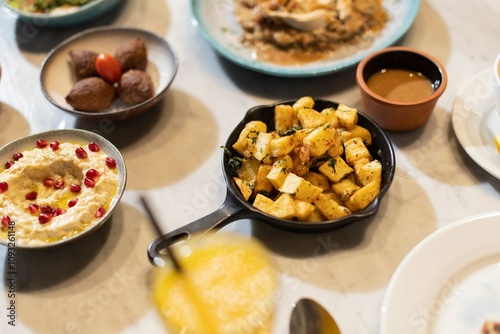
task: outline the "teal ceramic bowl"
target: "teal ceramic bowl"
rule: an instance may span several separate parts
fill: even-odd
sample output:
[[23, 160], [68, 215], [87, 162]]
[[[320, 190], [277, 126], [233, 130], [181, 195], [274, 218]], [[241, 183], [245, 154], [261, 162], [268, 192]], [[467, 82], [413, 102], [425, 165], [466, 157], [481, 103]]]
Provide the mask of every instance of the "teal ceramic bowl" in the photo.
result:
[[[4, 8], [5, 10], [18, 16], [22, 20], [33, 24], [38, 27], [65, 26], [75, 25], [90, 21], [104, 15], [123, 0], [93, 0], [87, 4], [69, 9], [60, 10], [56, 10], [50, 13], [35, 13], [13, 7], [10, 0], [0, 0], [0, 6]], [[27, 0], [18, 0], [21, 2], [27, 2]]]

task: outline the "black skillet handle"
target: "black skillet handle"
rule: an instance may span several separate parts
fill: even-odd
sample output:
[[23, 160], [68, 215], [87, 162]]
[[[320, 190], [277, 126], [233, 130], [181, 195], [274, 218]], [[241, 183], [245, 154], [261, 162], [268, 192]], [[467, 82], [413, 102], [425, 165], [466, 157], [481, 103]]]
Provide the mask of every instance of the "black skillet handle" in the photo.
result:
[[243, 218], [251, 216], [251, 212], [246, 207], [239, 203], [237, 198], [230, 192], [227, 192], [224, 203], [215, 211], [201, 218], [175, 230], [159, 237], [150, 243], [148, 250], [148, 257], [150, 262], [155, 265], [154, 259], [160, 256], [160, 252], [167, 247], [177, 242], [182, 239], [188, 238], [192, 234], [198, 232], [204, 233], [216, 228], [221, 228], [233, 221]]

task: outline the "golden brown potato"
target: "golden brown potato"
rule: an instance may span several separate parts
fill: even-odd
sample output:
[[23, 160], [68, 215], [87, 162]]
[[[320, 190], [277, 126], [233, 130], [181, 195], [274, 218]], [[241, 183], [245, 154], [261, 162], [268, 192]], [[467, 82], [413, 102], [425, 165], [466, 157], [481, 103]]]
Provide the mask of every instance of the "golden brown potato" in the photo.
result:
[[79, 80], [90, 77], [98, 76], [95, 63], [98, 55], [97, 53], [92, 51], [86, 50], [76, 49], [78, 50], [71, 50], [69, 53], [74, 72], [76, 76], [77, 80]]
[[145, 42], [140, 38], [134, 38], [124, 43], [117, 49], [115, 53], [115, 57], [120, 64], [123, 72], [133, 69], [140, 70], [145, 70], [148, 62], [147, 55], [147, 50]]
[[115, 88], [100, 77], [91, 77], [80, 80], [76, 83], [66, 97], [66, 102], [74, 108], [78, 110], [91, 112], [100, 111], [108, 107], [112, 103], [116, 96], [116, 92]]
[[120, 98], [127, 103], [131, 105], [135, 105], [143, 102], [154, 96], [155, 91], [153, 82], [147, 73], [143, 71], [135, 70], [130, 70], [125, 73], [121, 77], [118, 89]]

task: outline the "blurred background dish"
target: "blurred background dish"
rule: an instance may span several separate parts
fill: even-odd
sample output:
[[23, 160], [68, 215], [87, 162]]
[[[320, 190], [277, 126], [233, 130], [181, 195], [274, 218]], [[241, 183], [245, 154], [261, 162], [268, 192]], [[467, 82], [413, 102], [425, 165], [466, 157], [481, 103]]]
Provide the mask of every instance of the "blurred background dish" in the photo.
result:
[[104, 15], [120, 3], [120, 0], [93, 0], [83, 5], [61, 9], [52, 10], [51, 12], [43, 13], [34, 12], [27, 10], [27, 0], [19, 0], [14, 3], [10, 0], [0, 0], [0, 5], [6, 10], [19, 16], [20, 19], [30, 22], [38, 26], [66, 26], [75, 25], [90, 21]]
[[412, 25], [418, 13], [420, 6], [420, 0], [387, 0], [382, 3], [388, 14], [389, 20], [379, 35], [374, 38], [372, 43], [367, 46], [366, 40], [362, 40], [358, 43], [331, 58], [303, 64], [286, 66], [257, 60], [254, 48], [243, 46], [240, 40], [242, 30], [236, 19], [234, 11], [234, 4], [232, 0], [214, 1], [190, 0], [192, 21], [200, 34], [219, 54], [236, 64], [251, 70], [277, 76], [290, 77], [305, 77], [329, 74], [354, 66], [368, 54], [379, 49], [392, 45], [399, 41]]
[[[61, 190], [62, 200], [59, 195], [51, 195], [52, 186], [47, 186], [45, 176], [41, 176], [43, 180], [43, 186], [38, 187], [38, 196], [31, 202], [39, 206], [40, 211], [34, 215], [45, 212], [42, 206], [49, 205], [54, 211], [48, 214], [53, 216], [49, 222], [41, 223], [49, 226], [61, 215], [66, 222], [55, 226], [48, 231], [41, 228], [41, 234], [50, 236], [50, 240], [40, 237], [37, 242], [31, 243], [20, 234], [23, 222], [15, 221], [16, 239], [16, 247], [30, 249], [52, 247], [82, 237], [95, 230], [110, 218], [126, 187], [127, 177], [126, 167], [120, 151], [108, 140], [92, 132], [76, 129], [60, 129], [35, 134], [12, 141], [0, 149], [0, 162], [5, 163], [11, 161], [14, 165], [24, 159], [28, 159], [28, 155], [22, 156], [16, 161], [12, 161], [14, 155], [34, 149], [46, 150], [50, 153], [41, 153], [49, 157], [46, 165], [44, 159], [36, 158], [37, 162], [44, 161], [42, 164], [34, 164], [30, 162], [22, 171], [28, 173], [30, 180], [35, 182], [39, 179], [38, 175], [57, 175], [66, 182], [59, 189], [54, 185], [55, 191]], [[91, 212], [92, 221], [80, 228], [81, 221], [75, 222], [67, 218], [79, 204], [87, 203], [82, 196], [88, 196], [84, 189], [88, 185], [82, 181], [86, 177], [88, 165], [96, 166], [101, 175], [94, 179], [96, 184], [90, 188], [97, 190], [104, 189], [104, 184], [99, 182], [103, 176], [103, 169], [108, 168], [115, 173], [118, 181], [112, 193], [111, 198], [105, 198], [106, 202], [102, 207], [104, 210], [94, 216]], [[65, 150], [63, 144], [73, 144], [80, 145], [88, 153], [86, 158], [75, 158], [74, 160], [82, 161], [82, 169], [65, 157], [58, 160], [52, 160], [51, 151], [58, 152], [61, 156]], [[5, 237], [7, 233], [3, 219], [8, 213], [6, 208], [2, 207], [2, 226], [0, 244], [7, 244]], [[3, 193], [15, 191], [26, 191], [20, 181], [16, 183], [8, 185], [8, 189], [2, 188]], [[95, 155], [99, 160], [104, 159], [106, 163], [101, 171], [101, 163], [96, 163], [91, 160], [91, 155]], [[69, 180], [75, 184], [80, 184], [80, 191], [76, 192], [69, 184]], [[38, 145], [38, 140], [43, 140], [48, 144], [43, 149]], [[8, 196], [14, 204], [18, 201], [15, 193]], [[65, 194], [71, 194], [72, 199], [77, 198], [73, 204], [69, 204], [70, 198]], [[55, 205], [66, 212], [55, 213]], [[90, 148], [89, 143], [96, 143], [95, 149]], [[82, 208], [88, 211], [91, 205], [86, 205]], [[55, 142], [59, 143], [56, 149], [51, 144]], [[97, 197], [104, 196], [103, 192], [99, 192]], [[1, 205], [8, 205], [9, 201], [4, 201]], [[109, 164], [104, 157], [112, 159]], [[20, 199], [22, 205], [26, 204], [24, 199]], [[78, 210], [73, 213], [81, 216]], [[14, 208], [11, 212], [17, 212]], [[65, 226], [63, 230], [59, 228]]]
[[[127, 27], [99, 27], [89, 29], [77, 34], [62, 42], [49, 53], [43, 62], [40, 76], [41, 88], [44, 95], [52, 104], [65, 111], [86, 118], [100, 119], [104, 118], [116, 121], [121, 120], [140, 114], [159, 102], [172, 82], [177, 72], [178, 66], [177, 56], [167, 41], [155, 34], [144, 30]], [[110, 106], [100, 111], [94, 112], [78, 110], [69, 105], [65, 98], [72, 89], [77, 81], [71, 62], [69, 51], [74, 50], [89, 50], [99, 54], [104, 53], [114, 55], [119, 46], [138, 37], [144, 41], [147, 49], [147, 65], [145, 71], [151, 79], [154, 87], [154, 96], [136, 105], [130, 105], [117, 98]]]
[[168, 259], [163, 267], [155, 267], [152, 277], [152, 297], [169, 333], [202, 334], [224, 333], [239, 334], [249, 334], [270, 333], [273, 324], [279, 286], [278, 273], [275, 267], [275, 263], [268, 249], [257, 239], [226, 231], [215, 233], [193, 235], [173, 249], [183, 271], [175, 270]]

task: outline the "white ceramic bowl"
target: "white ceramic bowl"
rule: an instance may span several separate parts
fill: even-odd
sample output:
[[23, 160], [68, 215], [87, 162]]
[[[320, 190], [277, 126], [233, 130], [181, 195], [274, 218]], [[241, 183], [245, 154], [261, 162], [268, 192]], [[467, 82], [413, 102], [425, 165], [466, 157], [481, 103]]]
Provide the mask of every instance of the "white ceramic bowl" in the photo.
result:
[[[99, 145], [101, 151], [105, 152], [109, 156], [115, 158], [118, 177], [118, 184], [116, 192], [111, 201], [107, 210], [103, 216], [83, 230], [65, 239], [49, 243], [37, 245], [27, 245], [16, 241], [16, 247], [29, 249], [40, 248], [45, 248], [59, 245], [84, 236], [95, 230], [109, 219], [121, 198], [126, 186], [127, 174], [126, 167], [122, 156], [120, 152], [111, 142], [97, 134], [85, 130], [73, 129], [59, 129], [35, 134], [12, 141], [0, 149], [0, 161], [3, 165], [7, 161], [11, 160], [14, 153], [23, 151], [35, 147], [35, 144], [38, 139], [43, 139], [50, 142], [57, 141], [61, 143], [66, 142], [88, 143], [95, 142]], [[4, 239], [0, 238], [0, 244], [8, 245], [8, 241]], [[64, 214], [69, 214], [69, 210]], [[0, 207], [0, 212], [2, 211], [2, 207]]]
[[12, 7], [9, 0], [0, 0], [0, 5], [7, 10], [7, 11], [16, 15], [23, 20], [31, 23], [38, 27], [51, 26], [67, 26], [80, 24], [97, 18], [105, 14], [115, 7], [122, 0], [94, 0], [84, 5], [63, 11], [57, 11], [49, 13], [35, 13]]
[[[89, 29], [75, 35], [64, 41], [51, 51], [43, 61], [40, 79], [43, 94], [51, 103], [63, 110], [81, 117], [99, 119], [107, 119], [118, 121], [140, 114], [159, 102], [172, 82], [177, 72], [178, 66], [177, 56], [166, 40], [155, 34], [144, 30], [128, 27], [99, 27]], [[117, 48], [123, 43], [137, 37], [141, 38], [145, 41], [148, 53], [148, 64], [146, 70], [155, 85], [155, 96], [139, 104], [131, 106], [118, 99], [110, 106], [101, 112], [91, 112], [76, 110], [66, 102], [65, 98], [76, 82], [76, 78], [70, 63], [69, 51], [76, 49], [90, 50], [99, 53], [107, 53], [114, 54]]]

